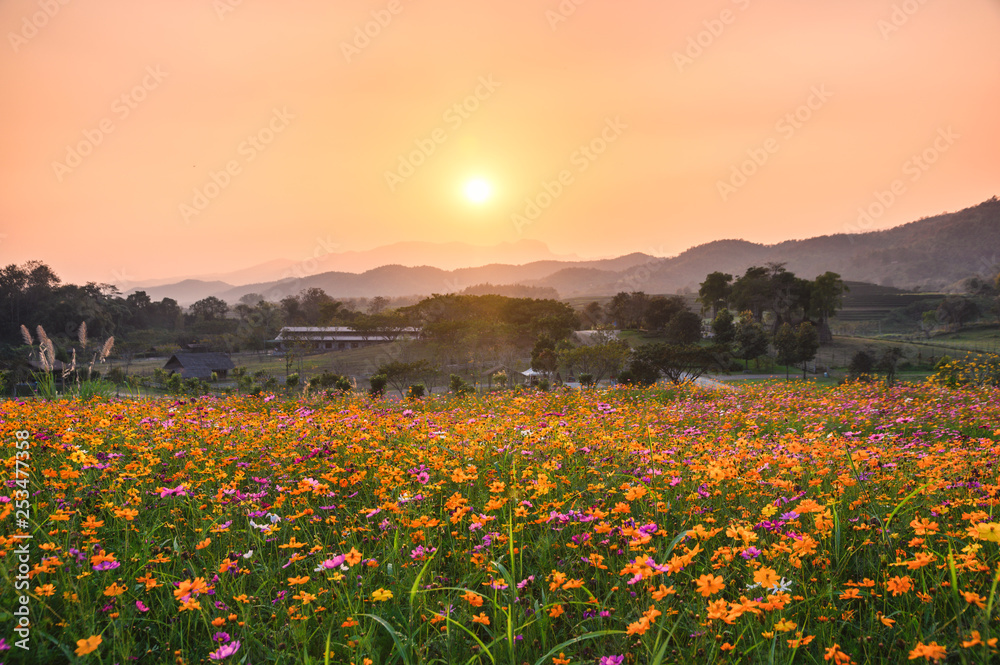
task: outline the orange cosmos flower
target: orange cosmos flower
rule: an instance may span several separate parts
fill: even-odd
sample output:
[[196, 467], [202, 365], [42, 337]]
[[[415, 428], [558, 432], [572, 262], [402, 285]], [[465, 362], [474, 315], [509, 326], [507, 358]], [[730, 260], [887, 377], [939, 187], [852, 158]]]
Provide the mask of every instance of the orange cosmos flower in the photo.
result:
[[482, 596], [471, 591], [467, 591], [461, 596], [474, 607], [479, 607], [483, 605], [484, 600]]
[[104, 521], [100, 521], [95, 518], [96, 517], [92, 515], [87, 517], [87, 520], [80, 526], [84, 529], [96, 529], [104, 525]]
[[835, 643], [833, 646], [827, 649], [824, 656], [824, 660], [828, 661], [833, 660], [838, 665], [847, 665], [852, 662], [850, 656], [840, 650], [839, 644]]
[[127, 587], [123, 586], [118, 586], [116, 581], [109, 586], [103, 592], [105, 596], [116, 597], [122, 594], [127, 591]]
[[676, 593], [676, 591], [673, 586], [667, 587], [663, 584], [660, 584], [659, 588], [655, 590], [651, 594], [654, 600], [659, 601], [668, 595], [672, 595]]
[[914, 660], [922, 657], [927, 660], [936, 662], [946, 657], [946, 646], [938, 645], [934, 640], [931, 643], [926, 645], [920, 642], [917, 645], [909, 654], [909, 660]]
[[352, 567], [356, 565], [361, 562], [362, 558], [362, 554], [353, 547], [345, 556], [345, 560], [348, 565]]
[[96, 650], [102, 642], [102, 638], [99, 634], [85, 639], [77, 640], [77, 648], [75, 651], [76, 655], [81, 656], [88, 654]]
[[121, 518], [125, 519], [127, 521], [132, 521], [138, 514], [138, 510], [126, 508], [116, 509], [114, 512], [115, 516]]
[[490, 618], [482, 612], [477, 616], [473, 616], [471, 620], [475, 623], [479, 623], [488, 626], [490, 625]]
[[899, 576], [895, 576], [885, 584], [894, 597], [900, 595], [910, 590], [913, 586], [911, 578], [908, 575], [901, 578]]
[[779, 578], [775, 570], [767, 567], [762, 567], [754, 572], [753, 577], [755, 583], [766, 589], [772, 588], [778, 584]]
[[698, 588], [698, 592], [705, 597], [712, 595], [722, 590], [725, 586], [724, 582], [722, 577], [709, 574], [704, 574], [694, 581]]

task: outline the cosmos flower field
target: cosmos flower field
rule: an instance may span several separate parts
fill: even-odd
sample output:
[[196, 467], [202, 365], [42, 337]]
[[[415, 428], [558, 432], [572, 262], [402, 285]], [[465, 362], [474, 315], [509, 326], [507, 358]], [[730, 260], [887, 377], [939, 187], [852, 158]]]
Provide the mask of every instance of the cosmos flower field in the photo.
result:
[[[1000, 551], [1000, 391], [927, 385], [815, 387], [798, 384], [722, 391], [617, 389], [392, 402], [356, 396], [302, 400], [262, 397], [93, 401], [0, 401], [5, 484], [0, 490], [0, 627], [0, 663], [499, 663], [616, 665], [663, 662], [777, 663], [982, 662], [998, 659]], [[18, 529], [16, 507], [26, 497], [14, 480], [18, 431], [30, 432], [29, 528]], [[22, 594], [30, 595], [30, 652], [17, 646], [14, 612]], [[17, 549], [29, 543], [30, 581], [17, 592]]]

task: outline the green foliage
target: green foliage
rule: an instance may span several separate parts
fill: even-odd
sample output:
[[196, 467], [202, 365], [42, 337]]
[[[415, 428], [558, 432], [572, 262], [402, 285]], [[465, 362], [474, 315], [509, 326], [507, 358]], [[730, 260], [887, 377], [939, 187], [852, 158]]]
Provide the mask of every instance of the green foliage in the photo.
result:
[[701, 339], [702, 322], [701, 317], [692, 311], [686, 308], [673, 315], [668, 323], [664, 332], [669, 344], [682, 345], [693, 344]]
[[475, 392], [475, 387], [469, 384], [460, 376], [456, 374], [451, 374], [449, 378], [449, 391], [461, 396], [471, 394]]
[[736, 330], [732, 313], [728, 308], [722, 308], [716, 315], [712, 323], [712, 330], [714, 334], [714, 342], [723, 345], [729, 345], [733, 343], [735, 339]]
[[585, 387], [591, 386], [595, 383], [595, 379], [593, 374], [588, 373], [584, 372], [579, 374], [578, 378], [581, 385]]
[[623, 384], [641, 386], [650, 386], [656, 383], [660, 375], [659, 369], [646, 354], [637, 354], [631, 359], [627, 369], [618, 375], [618, 381]]
[[369, 395], [375, 398], [382, 397], [384, 394], [388, 380], [386, 376], [381, 374], [375, 374], [369, 378]]
[[558, 357], [555, 348], [555, 342], [547, 336], [542, 336], [535, 344], [531, 354], [531, 368], [537, 371], [544, 372], [551, 372], [555, 371], [558, 364]]
[[768, 346], [768, 339], [762, 325], [758, 323], [750, 312], [744, 312], [736, 326], [735, 334], [734, 355], [748, 363], [750, 359], [755, 359], [767, 352]]
[[109, 399], [116, 392], [116, 384], [109, 381], [97, 379], [82, 381], [74, 391], [80, 400], [86, 401], [95, 398]]
[[696, 345], [676, 345], [655, 343], [645, 345], [635, 350], [633, 361], [629, 368], [632, 374], [644, 384], [649, 378], [653, 378], [653, 383], [661, 374], [674, 384], [692, 382], [711, 369], [720, 369], [726, 367], [725, 352], [722, 347], [704, 347]]
[[298, 373], [293, 373], [286, 376], [285, 383], [286, 387], [293, 389], [299, 385], [300, 378]]
[[107, 380], [118, 386], [124, 385], [128, 379], [123, 368], [117, 367], [113, 367], [108, 370], [107, 376]]
[[890, 387], [894, 385], [897, 368], [898, 363], [905, 355], [901, 347], [895, 346], [884, 348], [875, 367], [877, 371], [885, 376], [886, 383]]
[[806, 368], [805, 363], [815, 358], [820, 346], [819, 334], [814, 325], [808, 322], [804, 321], [799, 326], [796, 331], [796, 360], [803, 363], [803, 379], [806, 375]]
[[797, 338], [795, 330], [788, 323], [784, 323], [779, 328], [772, 341], [776, 351], [778, 362], [786, 366], [786, 379], [788, 375], [787, 367], [797, 362], [798, 358]]
[[699, 288], [699, 300], [702, 304], [704, 311], [711, 309], [713, 312], [728, 308], [728, 303], [731, 295], [733, 275], [728, 274], [717, 271], [709, 274]]
[[422, 384], [415, 384], [408, 387], [407, 396], [410, 399], [419, 399], [425, 396], [426, 391], [426, 387]]
[[378, 366], [376, 373], [386, 377], [388, 383], [402, 395], [406, 389], [414, 380], [431, 372], [436, 372], [437, 368], [433, 367], [427, 360], [419, 360], [407, 362], [395, 360]]
[[562, 350], [558, 354], [558, 362], [569, 370], [582, 376], [586, 374], [592, 377], [593, 382], [598, 382], [608, 376], [616, 375], [627, 362], [631, 354], [631, 350], [625, 341], [610, 338], [596, 344], [584, 345], [574, 348]]
[[36, 397], [47, 400], [55, 399], [57, 395], [56, 385], [54, 375], [50, 372], [41, 371], [43, 372], [32, 372], [31, 375], [35, 384], [33, 391]]
[[953, 359], [946, 355], [942, 357], [935, 367], [935, 372], [931, 379], [934, 383], [951, 387], [965, 386], [986, 387], [995, 387], [1000, 386], [1000, 356], [992, 354], [984, 354], [977, 358]]
[[876, 360], [872, 354], [865, 350], [858, 350], [852, 357], [848, 366], [848, 378], [854, 380], [863, 380], [871, 375], [874, 369]]

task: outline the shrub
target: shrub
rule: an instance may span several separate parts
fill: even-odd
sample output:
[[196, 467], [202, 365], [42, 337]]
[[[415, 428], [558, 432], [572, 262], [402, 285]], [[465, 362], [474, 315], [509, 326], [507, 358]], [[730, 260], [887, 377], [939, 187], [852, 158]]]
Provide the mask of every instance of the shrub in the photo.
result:
[[420, 399], [425, 395], [426, 389], [423, 384], [414, 384], [409, 387], [407, 394], [408, 397], [412, 399]]
[[470, 385], [457, 374], [450, 374], [449, 389], [450, 391], [460, 395], [466, 395], [475, 391], [474, 387]]
[[118, 367], [109, 368], [107, 375], [107, 379], [112, 383], [119, 386], [124, 385], [127, 381], [127, 376], [122, 368]]
[[372, 397], [381, 397], [384, 395], [386, 386], [388, 381], [385, 375], [377, 374], [370, 377], [369, 382], [370, 383], [369, 394]]

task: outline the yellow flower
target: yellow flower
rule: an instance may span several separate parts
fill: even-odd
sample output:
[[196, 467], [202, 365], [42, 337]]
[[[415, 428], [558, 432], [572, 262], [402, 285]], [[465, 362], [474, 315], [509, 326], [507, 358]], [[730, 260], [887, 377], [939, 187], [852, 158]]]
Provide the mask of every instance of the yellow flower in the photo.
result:
[[386, 601], [392, 598], [393, 596], [392, 592], [383, 588], [380, 588], [372, 593], [372, 600], [377, 601]]
[[85, 639], [77, 640], [77, 648], [75, 651], [76, 655], [81, 656], [88, 654], [97, 649], [102, 642], [102, 638], [99, 634]]
[[783, 619], [774, 625], [774, 630], [778, 632], [788, 632], [793, 630], [797, 627], [796, 623], [786, 619]]
[[1000, 523], [993, 522], [991, 523], [981, 523], [976, 526], [978, 533], [978, 539], [983, 540], [1000, 543]]

